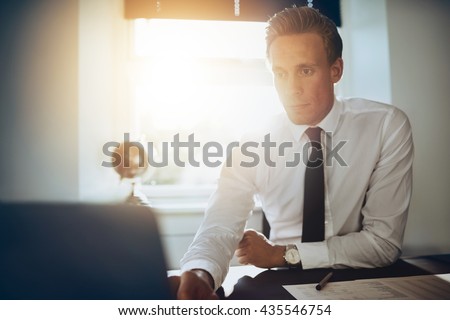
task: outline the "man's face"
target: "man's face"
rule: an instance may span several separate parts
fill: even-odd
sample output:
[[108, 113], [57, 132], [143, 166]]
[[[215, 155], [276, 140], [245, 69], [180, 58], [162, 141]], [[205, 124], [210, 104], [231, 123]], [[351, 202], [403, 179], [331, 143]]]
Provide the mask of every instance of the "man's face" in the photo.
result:
[[325, 48], [321, 36], [315, 33], [304, 33], [300, 34], [282, 36], [274, 40], [270, 48], [269, 55], [269, 60], [273, 71], [275, 88], [290, 120], [296, 124], [315, 125], [321, 121], [328, 113], [331, 109], [334, 102], [334, 85], [341, 77], [343, 69], [343, 63], [341, 58], [337, 59], [332, 65], [328, 62]]

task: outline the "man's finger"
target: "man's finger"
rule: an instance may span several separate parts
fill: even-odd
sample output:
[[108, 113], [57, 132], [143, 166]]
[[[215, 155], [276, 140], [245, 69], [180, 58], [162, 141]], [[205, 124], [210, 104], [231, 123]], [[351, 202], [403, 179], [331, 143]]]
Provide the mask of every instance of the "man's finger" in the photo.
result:
[[248, 261], [247, 256], [241, 256], [243, 257], [238, 257], [238, 261], [240, 264], [247, 265], [248, 263]]
[[247, 237], [251, 237], [257, 234], [255, 230], [251, 229], [247, 229], [249, 230], [245, 230], [243, 238], [245, 239]]
[[238, 245], [238, 248], [243, 248], [247, 246], [248, 244], [247, 240], [245, 239], [244, 239], [240, 241]]
[[246, 255], [246, 251], [242, 249], [238, 249], [235, 251], [235, 255], [238, 257], [241, 257]]

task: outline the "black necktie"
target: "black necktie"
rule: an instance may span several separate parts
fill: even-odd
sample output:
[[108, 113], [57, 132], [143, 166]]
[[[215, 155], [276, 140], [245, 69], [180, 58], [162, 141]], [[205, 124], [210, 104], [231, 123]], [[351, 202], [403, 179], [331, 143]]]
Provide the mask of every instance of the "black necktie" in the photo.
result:
[[302, 242], [316, 242], [324, 240], [324, 183], [323, 156], [321, 144], [321, 129], [317, 127], [306, 129], [306, 133], [310, 139], [310, 154], [305, 173], [304, 196], [303, 225]]

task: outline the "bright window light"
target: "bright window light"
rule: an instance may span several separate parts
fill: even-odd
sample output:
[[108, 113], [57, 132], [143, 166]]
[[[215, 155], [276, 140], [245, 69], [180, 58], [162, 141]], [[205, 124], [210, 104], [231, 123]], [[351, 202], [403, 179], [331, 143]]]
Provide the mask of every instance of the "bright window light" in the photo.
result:
[[259, 22], [211, 21], [189, 20], [152, 19], [136, 19], [135, 24], [134, 43], [136, 56], [179, 56], [181, 49], [184, 57], [203, 57], [226, 58], [257, 59], [264, 59], [265, 55], [265, 23]]
[[[138, 135], [144, 136], [146, 141], [151, 142], [161, 157], [164, 155], [163, 144], [172, 142], [175, 135], [179, 135], [180, 141], [187, 141], [189, 135], [193, 134], [196, 142], [200, 142], [201, 147], [195, 149], [195, 158], [201, 165], [197, 167], [192, 166], [186, 161], [186, 166], [182, 167], [173, 162], [173, 150], [169, 148], [169, 165], [152, 170], [153, 174], [146, 183], [158, 185], [202, 185], [215, 183], [219, 175], [220, 167], [208, 167], [202, 160], [202, 146], [208, 142], [219, 142], [225, 150], [229, 143], [239, 140], [245, 132], [282, 110], [272, 83], [272, 77], [265, 64], [265, 46], [264, 33], [265, 23], [249, 22], [202, 21], [186, 20], [141, 20], [134, 21], [134, 42], [131, 66], [131, 90], [133, 107], [135, 118], [135, 130]], [[180, 157], [187, 160], [188, 155], [186, 150], [180, 150]], [[225, 161], [225, 153], [221, 160]]]

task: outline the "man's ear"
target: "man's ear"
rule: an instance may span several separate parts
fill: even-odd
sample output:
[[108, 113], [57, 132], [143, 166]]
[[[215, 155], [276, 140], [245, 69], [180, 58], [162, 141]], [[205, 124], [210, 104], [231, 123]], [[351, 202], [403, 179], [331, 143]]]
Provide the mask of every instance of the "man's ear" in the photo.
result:
[[337, 58], [330, 68], [331, 76], [333, 83], [337, 83], [341, 78], [343, 74], [343, 67], [344, 67], [342, 58]]

